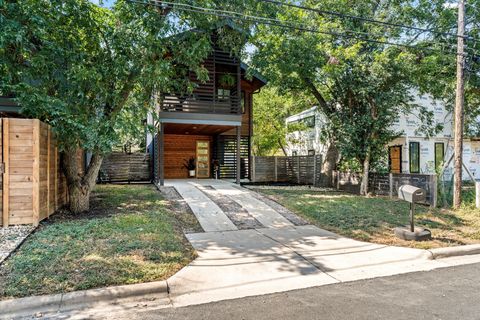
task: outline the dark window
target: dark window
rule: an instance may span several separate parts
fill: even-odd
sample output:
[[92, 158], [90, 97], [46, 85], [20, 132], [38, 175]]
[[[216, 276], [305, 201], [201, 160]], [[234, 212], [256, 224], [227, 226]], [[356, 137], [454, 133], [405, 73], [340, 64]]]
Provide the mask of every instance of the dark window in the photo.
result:
[[307, 128], [314, 128], [315, 126], [315, 116], [310, 116], [308, 117], [296, 120], [289, 122], [289, 125], [293, 125], [300, 124], [306, 127]]
[[435, 170], [440, 169], [443, 164], [444, 160], [444, 143], [435, 143]]
[[315, 126], [315, 116], [311, 116], [304, 118], [302, 121], [303, 124], [309, 128], [314, 128]]
[[409, 157], [410, 169], [410, 173], [419, 173], [420, 171], [420, 146], [419, 142], [410, 142], [409, 145]]
[[292, 156], [297, 156], [297, 151], [292, 151]]
[[308, 155], [315, 155], [315, 150], [308, 150]]

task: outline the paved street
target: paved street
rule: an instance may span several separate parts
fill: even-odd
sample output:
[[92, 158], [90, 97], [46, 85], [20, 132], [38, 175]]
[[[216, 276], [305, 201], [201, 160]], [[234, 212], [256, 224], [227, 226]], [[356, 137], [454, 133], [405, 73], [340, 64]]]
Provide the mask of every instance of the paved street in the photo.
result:
[[[291, 319], [300, 320], [323, 319], [431, 319], [480, 319], [480, 263], [447, 268], [426, 272], [421, 272], [354, 282], [337, 284], [261, 296], [243, 298], [180, 308], [156, 308], [140, 307], [115, 313], [111, 309], [102, 314], [90, 314], [92, 319], [106, 318], [113, 319], [207, 319], [211, 320], [240, 319]], [[79, 314], [72, 313], [59, 315], [58, 319], [69, 319], [78, 318]]]

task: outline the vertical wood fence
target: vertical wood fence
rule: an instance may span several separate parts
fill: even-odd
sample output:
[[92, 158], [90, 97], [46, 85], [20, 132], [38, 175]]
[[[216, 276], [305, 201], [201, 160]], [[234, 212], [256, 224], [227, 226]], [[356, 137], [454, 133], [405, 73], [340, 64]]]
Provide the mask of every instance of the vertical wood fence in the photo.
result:
[[1, 130], [2, 135], [1, 144], [2, 169], [1, 180], [1, 195], [2, 200], [0, 225], [7, 226], [13, 224], [32, 224], [37, 225], [42, 220], [49, 216], [67, 202], [67, 193], [66, 180], [60, 168], [60, 160], [56, 140], [48, 125], [34, 119], [2, 118], [1, 123]]
[[322, 157], [321, 155], [314, 155], [310, 156], [252, 156], [252, 173], [251, 182], [281, 182], [301, 184], [319, 185], [321, 177]]

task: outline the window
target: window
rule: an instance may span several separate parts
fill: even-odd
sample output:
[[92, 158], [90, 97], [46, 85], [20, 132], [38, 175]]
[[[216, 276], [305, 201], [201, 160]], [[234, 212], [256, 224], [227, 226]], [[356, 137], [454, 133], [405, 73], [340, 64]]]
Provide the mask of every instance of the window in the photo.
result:
[[302, 122], [306, 127], [310, 128], [314, 128], [315, 126], [315, 116], [311, 116], [304, 118], [302, 121]]
[[220, 101], [224, 101], [230, 99], [230, 90], [228, 89], [222, 89], [218, 88], [217, 91], [218, 98]]
[[[288, 126], [289, 125], [297, 125], [299, 124], [306, 127], [307, 128], [314, 128], [315, 126], [315, 116], [310, 116], [308, 117], [296, 120], [289, 122]], [[303, 127], [302, 129], [304, 129]]]
[[315, 155], [315, 150], [311, 149], [312, 150], [308, 150], [308, 155]]
[[292, 156], [297, 156], [297, 151], [292, 151]]
[[435, 143], [435, 168], [436, 170], [440, 169], [443, 164], [444, 160], [444, 143]]
[[409, 155], [410, 173], [419, 173], [420, 171], [420, 146], [419, 142], [410, 142], [409, 145]]

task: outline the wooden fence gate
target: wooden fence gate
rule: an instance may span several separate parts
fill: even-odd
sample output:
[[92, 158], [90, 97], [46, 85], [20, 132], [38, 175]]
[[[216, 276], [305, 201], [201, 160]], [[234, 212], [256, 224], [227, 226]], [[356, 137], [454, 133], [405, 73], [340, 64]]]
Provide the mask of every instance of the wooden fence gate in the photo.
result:
[[1, 199], [0, 224], [4, 226], [15, 224], [32, 224], [36, 225], [66, 203], [67, 195], [66, 180], [60, 168], [60, 160], [56, 140], [49, 126], [35, 119], [2, 118], [0, 122], [1, 142], [1, 191], [0, 195]]

